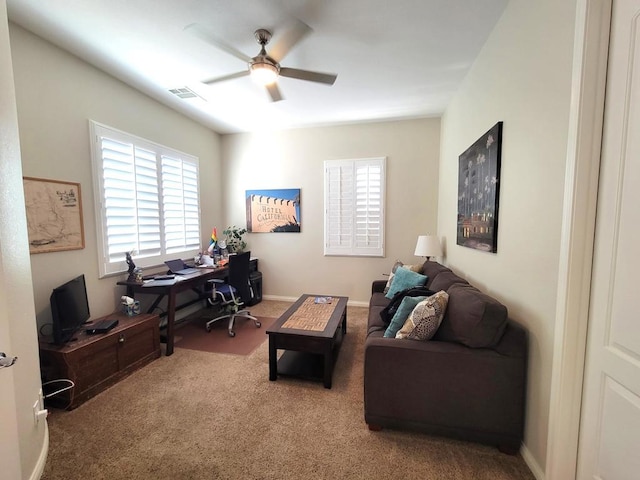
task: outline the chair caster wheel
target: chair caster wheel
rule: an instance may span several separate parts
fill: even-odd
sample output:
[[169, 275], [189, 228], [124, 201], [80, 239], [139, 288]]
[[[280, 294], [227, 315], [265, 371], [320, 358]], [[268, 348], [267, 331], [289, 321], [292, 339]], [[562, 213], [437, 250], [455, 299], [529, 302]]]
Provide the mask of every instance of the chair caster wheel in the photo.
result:
[[235, 337], [236, 333], [233, 331], [229, 331], [228, 333], [230, 337]]
[[261, 322], [257, 321], [256, 320], [255, 324], [257, 328], [260, 328], [261, 326]]
[[210, 333], [211, 331], [211, 326], [207, 325], [205, 327], [206, 331]]

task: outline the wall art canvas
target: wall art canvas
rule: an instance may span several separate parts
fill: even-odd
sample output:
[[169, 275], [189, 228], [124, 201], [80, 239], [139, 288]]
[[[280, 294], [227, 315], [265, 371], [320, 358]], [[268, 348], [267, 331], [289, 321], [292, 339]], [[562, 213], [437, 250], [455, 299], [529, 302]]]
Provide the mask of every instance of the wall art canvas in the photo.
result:
[[457, 231], [457, 244], [479, 250], [496, 253], [497, 249], [499, 189], [502, 133], [502, 122], [498, 122], [463, 153], [459, 157], [458, 202]]
[[84, 249], [84, 235], [80, 184], [71, 182], [23, 177], [30, 254], [79, 249]]
[[264, 189], [262, 190], [246, 190], [246, 207], [247, 231], [252, 233], [261, 232], [301, 232], [300, 207], [300, 189]]

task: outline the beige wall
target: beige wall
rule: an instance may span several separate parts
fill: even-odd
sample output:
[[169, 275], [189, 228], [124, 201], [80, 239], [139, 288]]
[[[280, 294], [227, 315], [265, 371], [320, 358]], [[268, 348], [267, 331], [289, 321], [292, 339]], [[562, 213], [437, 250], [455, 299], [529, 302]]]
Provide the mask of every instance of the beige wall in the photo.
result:
[[93, 318], [112, 312], [124, 290], [114, 284], [121, 276], [98, 279], [98, 266], [96, 242], [96, 220], [94, 207], [88, 120], [93, 120], [115, 128], [199, 157], [201, 181], [201, 208], [203, 228], [203, 243], [208, 239], [207, 225], [221, 221], [220, 162], [220, 136], [209, 129], [162, 105], [112, 77], [11, 23], [10, 29], [17, 98], [24, 175], [76, 182], [81, 183], [85, 237], [85, 249], [79, 250], [31, 255], [36, 309], [39, 325], [50, 321], [49, 295], [54, 287], [82, 273], [86, 276], [91, 312]]
[[[255, 233], [247, 235], [247, 242], [253, 256], [259, 257], [264, 280], [264, 296], [294, 298], [304, 292], [350, 296], [350, 301], [365, 304], [370, 296], [371, 280], [383, 278], [383, 272], [388, 272], [396, 258], [411, 264], [422, 260], [413, 256], [417, 235], [436, 230], [438, 164], [440, 119], [422, 119], [411, 121], [389, 122], [247, 134], [225, 135], [222, 142], [223, 147], [224, 199], [227, 224], [246, 225], [244, 194], [247, 189], [301, 188], [301, 233]], [[323, 164], [324, 160], [375, 157], [387, 156], [386, 239], [385, 258], [325, 257], [323, 253]]]
[[10, 479], [38, 478], [42, 472], [47, 451], [48, 440], [45, 421], [34, 422], [33, 405], [39, 399], [40, 374], [31, 273], [27, 243], [27, 230], [24, 203], [17, 200], [23, 197], [22, 175], [16, 106], [5, 1], [0, 0], [0, 172], [0, 275], [0, 350], [11, 356], [18, 356], [18, 361], [11, 368], [0, 368], [0, 421], [2, 436], [0, 443], [0, 477]]
[[[526, 325], [530, 333], [530, 357], [524, 454], [544, 472], [545, 463], [558, 268], [566, 150], [567, 145], [575, 2], [511, 0], [468, 76], [443, 116], [439, 192], [438, 231], [446, 243], [446, 263], [472, 283], [503, 301], [508, 307], [512, 318]], [[498, 245], [497, 255], [456, 246], [456, 228], [458, 156], [497, 121], [504, 121], [500, 197]]]

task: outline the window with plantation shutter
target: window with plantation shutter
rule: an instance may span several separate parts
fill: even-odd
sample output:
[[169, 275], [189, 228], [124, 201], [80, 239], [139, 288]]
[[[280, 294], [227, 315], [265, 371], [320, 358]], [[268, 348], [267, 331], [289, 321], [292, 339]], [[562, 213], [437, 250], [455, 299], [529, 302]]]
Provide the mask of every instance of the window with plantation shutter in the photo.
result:
[[90, 122], [91, 132], [97, 231], [100, 258], [99, 265], [101, 276], [126, 271], [125, 252], [134, 251], [135, 264], [141, 267], [159, 265], [165, 260], [172, 258], [187, 258], [194, 255], [200, 249], [200, 225], [198, 159], [194, 157], [96, 123]]
[[384, 256], [384, 219], [385, 179], [385, 157], [380, 158], [324, 161], [325, 177], [325, 234], [324, 255], [365, 256]]

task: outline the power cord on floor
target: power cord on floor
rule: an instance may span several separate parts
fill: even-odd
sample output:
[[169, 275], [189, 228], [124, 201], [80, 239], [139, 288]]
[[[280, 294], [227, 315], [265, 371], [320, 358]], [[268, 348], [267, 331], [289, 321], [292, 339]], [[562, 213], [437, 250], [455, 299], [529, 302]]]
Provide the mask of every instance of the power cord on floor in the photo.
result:
[[41, 385], [44, 387], [48, 385], [60, 382], [68, 382], [68, 385], [54, 392], [47, 394], [44, 395], [45, 400], [46, 399], [71, 389], [75, 386], [75, 384], [72, 380], [68, 379], [55, 379], [57, 380], [53, 380], [45, 382]]

